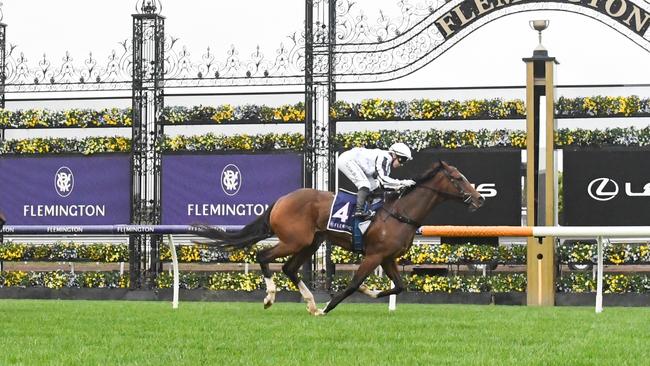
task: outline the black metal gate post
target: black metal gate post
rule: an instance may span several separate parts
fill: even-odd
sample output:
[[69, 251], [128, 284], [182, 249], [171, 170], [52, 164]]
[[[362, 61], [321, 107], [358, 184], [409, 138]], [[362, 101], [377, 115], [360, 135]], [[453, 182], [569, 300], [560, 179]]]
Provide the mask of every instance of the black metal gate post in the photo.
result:
[[[334, 49], [336, 41], [336, 0], [329, 0], [328, 9], [328, 22], [329, 26], [328, 39], [328, 61], [327, 82], [328, 86], [327, 113], [330, 113], [336, 101], [336, 86], [334, 77], [335, 69]], [[328, 190], [332, 192], [336, 191], [336, 178], [337, 174], [336, 161], [337, 148], [335, 144], [336, 140], [336, 120], [330, 119], [328, 125], [328, 130], [329, 142], [327, 146], [328, 150], [328, 165], [329, 169], [328, 182]], [[330, 290], [335, 272], [335, 268], [331, 258], [332, 246], [330, 242], [326, 242], [325, 259], [325, 266], [326, 278], [325, 285], [327, 290]]]
[[[314, 173], [317, 167], [315, 166], [316, 162], [314, 136], [314, 93], [313, 46], [313, 0], [306, 0], [305, 3], [305, 93], [305, 113], [304, 136], [305, 140], [303, 182], [305, 188], [314, 188]], [[312, 261], [311, 259], [302, 266], [302, 276], [305, 283], [310, 287], [312, 280]]]
[[[2, 13], [0, 8], [0, 108], [5, 109], [5, 88], [7, 71], [6, 58], [6, 29], [7, 25], [2, 21]], [[4, 141], [4, 129], [0, 129], [0, 141]]]
[[[331, 140], [333, 136], [329, 119], [329, 110], [331, 103], [333, 80], [333, 43], [335, 28], [333, 15], [336, 3], [330, 0], [306, 0], [305, 39], [305, 109], [306, 113], [305, 136], [306, 141], [305, 178], [305, 186], [321, 190], [331, 190], [333, 172]], [[326, 243], [311, 259], [303, 268], [303, 278], [315, 287], [322, 287], [327, 286], [327, 269], [328, 247]]]
[[[160, 188], [161, 158], [158, 146], [163, 135], [163, 129], [160, 119], [164, 105], [164, 18], [157, 13], [160, 9], [156, 1], [148, 0], [142, 2], [139, 14], [133, 14], [133, 55], [132, 118], [133, 122], [131, 162], [132, 170], [132, 214], [131, 223], [136, 224], [159, 224], [161, 219], [160, 208]], [[154, 279], [158, 269], [158, 246], [161, 240], [159, 236], [140, 234], [130, 236], [129, 244], [130, 260], [130, 285], [132, 289], [147, 285], [147, 270], [151, 276], [150, 280]]]
[[[6, 24], [2, 20], [2, 13], [0, 8], [0, 108], [3, 109], [5, 108], [5, 93], [6, 73], [7, 75], [6, 66]], [[0, 142], [4, 141], [4, 136], [5, 132], [4, 128], [0, 128]], [[0, 234], [0, 244], [4, 243], [3, 242], [3, 236], [4, 235]], [[0, 270], [2, 270], [2, 263], [0, 260]]]
[[[0, 9], [0, 108], [5, 109], [5, 88], [7, 71], [6, 58], [6, 29], [7, 25], [2, 21], [2, 14]], [[4, 138], [4, 130], [1, 131], [0, 140]]]

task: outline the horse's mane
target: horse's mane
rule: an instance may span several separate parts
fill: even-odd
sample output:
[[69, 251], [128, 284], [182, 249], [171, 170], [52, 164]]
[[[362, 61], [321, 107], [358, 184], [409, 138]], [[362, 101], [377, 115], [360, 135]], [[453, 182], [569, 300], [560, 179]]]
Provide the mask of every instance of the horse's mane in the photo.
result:
[[422, 183], [426, 181], [436, 175], [440, 170], [444, 168], [444, 165], [442, 160], [437, 161], [439, 162], [434, 163], [434, 165], [429, 169], [414, 179], [413, 180], [418, 184]]
[[408, 194], [414, 190], [416, 186], [422, 183], [427, 181], [436, 175], [440, 170], [444, 168], [443, 160], [439, 160], [438, 162], [434, 163], [432, 167], [413, 179], [416, 183], [415, 185], [408, 187], [403, 191], [402, 196], [404, 196]]
[[440, 160], [433, 164], [431, 168], [422, 173], [413, 179], [416, 183], [415, 185], [407, 187], [401, 191], [397, 191], [387, 190], [383, 192], [388, 194], [384, 196], [386, 203], [392, 203], [400, 198], [405, 196], [412, 192], [417, 186], [435, 176], [440, 170], [444, 168], [444, 162]]

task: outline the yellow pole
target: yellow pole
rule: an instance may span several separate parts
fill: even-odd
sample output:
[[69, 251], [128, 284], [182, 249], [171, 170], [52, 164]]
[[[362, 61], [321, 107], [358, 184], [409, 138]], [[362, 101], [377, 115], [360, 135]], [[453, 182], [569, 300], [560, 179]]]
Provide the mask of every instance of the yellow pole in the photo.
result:
[[[526, 60], [526, 145], [526, 154], [527, 158], [526, 171], [526, 208], [527, 226], [536, 226], [535, 207], [535, 199], [536, 193], [534, 188], [534, 184], [536, 177], [536, 173], [534, 168], [535, 154], [534, 144], [536, 137], [534, 132], [535, 122], [534, 118], [536, 101], [534, 94], [535, 85], [534, 70], [534, 62], [531, 60]], [[538, 252], [536, 247], [537, 243], [537, 239], [530, 237], [527, 240], [527, 304], [531, 305], [538, 303], [539, 287], [537, 286], [539, 273], [539, 263], [537, 259]]]
[[[527, 148], [526, 191], [527, 225], [532, 226], [555, 226], [555, 202], [556, 198], [555, 186], [556, 172], [554, 148], [555, 123], [554, 112], [554, 67], [556, 62], [554, 58], [548, 57], [545, 50], [540, 53], [536, 50], [533, 57], [525, 59], [526, 65]], [[540, 240], [533, 238], [527, 239], [527, 304], [533, 306], [553, 306], [555, 294], [555, 237], [546, 237]], [[534, 148], [537, 140], [539, 149], [545, 148], [544, 165], [537, 168], [545, 171], [544, 181], [539, 181], [539, 172], [535, 168], [535, 160], [541, 158], [540, 151]], [[535, 134], [536, 126], [541, 135], [546, 135], [545, 141], [538, 141], [540, 137]], [[539, 105], [540, 96], [546, 96], [544, 105]], [[539, 211], [543, 210], [542, 216], [537, 217], [536, 206]], [[541, 121], [541, 113], [543, 109], [545, 118]], [[538, 192], [535, 188], [536, 180], [538, 184]], [[543, 193], [541, 189], [543, 183]]]
[[[556, 210], [556, 197], [557, 193], [555, 189], [557, 176], [556, 169], [554, 145], [556, 126], [554, 113], [555, 111], [554, 75], [555, 59], [545, 60], [545, 83], [546, 105], [541, 107], [545, 107], [545, 121], [539, 121], [545, 124], [546, 134], [545, 199], [545, 215], [544, 226], [555, 226]], [[542, 267], [542, 275], [540, 280], [540, 284], [542, 296], [538, 301], [538, 305], [550, 306], [554, 306], [555, 290], [555, 237], [549, 236], [544, 238], [540, 248], [543, 258], [540, 264]]]

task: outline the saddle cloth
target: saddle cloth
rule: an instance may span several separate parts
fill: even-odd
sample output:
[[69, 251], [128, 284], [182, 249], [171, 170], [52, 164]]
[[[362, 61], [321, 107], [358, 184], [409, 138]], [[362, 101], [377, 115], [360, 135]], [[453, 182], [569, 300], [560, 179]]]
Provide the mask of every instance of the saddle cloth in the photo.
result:
[[[356, 207], [356, 194], [340, 188], [333, 201], [330, 211], [327, 230], [352, 234], [354, 219], [353, 215]], [[371, 206], [371, 211], [375, 211], [383, 206], [383, 200], [378, 198], [372, 201]], [[363, 233], [371, 220], [367, 220], [359, 225]]]

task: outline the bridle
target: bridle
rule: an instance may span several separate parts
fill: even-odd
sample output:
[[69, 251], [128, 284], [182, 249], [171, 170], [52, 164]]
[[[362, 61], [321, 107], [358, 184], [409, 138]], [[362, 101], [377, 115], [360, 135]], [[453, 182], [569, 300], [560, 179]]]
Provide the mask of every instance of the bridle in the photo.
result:
[[[429, 190], [452, 199], [460, 199], [463, 203], [467, 204], [471, 203], [472, 198], [471, 194], [466, 192], [463, 188], [459, 181], [461, 181], [461, 178], [456, 178], [452, 176], [441, 162], [440, 165], [433, 170], [433, 171], [422, 178], [418, 180], [420, 181], [410, 190], [412, 191], [418, 188], [421, 188]], [[444, 191], [433, 188], [422, 184], [422, 182], [427, 180], [436, 176], [441, 170], [457, 191], [456, 193], [452, 192]]]
[[[445, 167], [441, 161], [439, 165], [426, 175], [418, 179], [418, 182], [411, 188], [400, 193], [398, 199], [419, 188], [423, 188], [452, 199], [459, 199], [465, 204], [470, 205], [472, 198], [471, 194], [466, 192], [460, 183], [461, 178], [454, 178]], [[422, 183], [436, 176], [441, 170], [445, 175], [445, 176], [451, 183], [457, 191], [456, 193], [437, 189], [425, 185]], [[388, 213], [392, 217], [399, 221], [413, 226], [418, 228], [422, 225], [414, 220], [386, 208], [382, 206], [382, 209]]]

